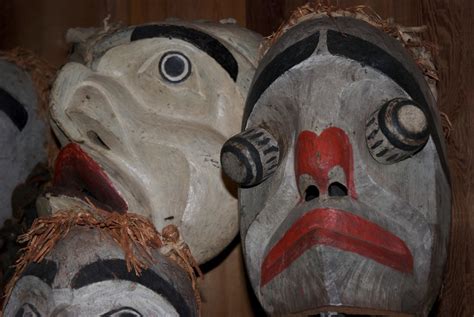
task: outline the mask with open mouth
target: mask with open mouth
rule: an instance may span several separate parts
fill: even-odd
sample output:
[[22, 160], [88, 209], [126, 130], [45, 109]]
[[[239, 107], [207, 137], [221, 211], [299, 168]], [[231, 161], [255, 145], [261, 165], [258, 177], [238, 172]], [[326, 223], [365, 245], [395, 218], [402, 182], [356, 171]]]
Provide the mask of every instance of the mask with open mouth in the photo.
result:
[[272, 314], [331, 311], [385, 314], [389, 312], [427, 314], [440, 287], [443, 267], [445, 261], [450, 218], [450, 187], [443, 140], [434, 99], [420, 70], [399, 42], [368, 23], [348, 17], [313, 17], [305, 20], [289, 29], [271, 47], [260, 64], [248, 96], [244, 115], [243, 132], [229, 139], [222, 149], [221, 160], [224, 171], [242, 186], [239, 192], [241, 231], [247, 268], [253, 288], [266, 311]]
[[70, 203], [66, 197], [79, 198], [86, 195], [101, 207], [120, 212], [131, 211], [148, 216], [159, 230], [169, 224], [177, 225], [198, 262], [203, 263], [219, 253], [236, 235], [238, 228], [237, 199], [222, 177], [219, 160], [219, 149], [226, 139], [238, 131], [246, 94], [256, 66], [257, 49], [261, 39], [258, 35], [235, 25], [208, 23], [173, 22], [145, 25], [122, 29], [100, 37], [88, 51], [89, 59], [86, 66], [78, 63], [69, 63], [60, 72], [52, 94], [51, 115], [59, 138], [65, 146], [56, 160], [54, 184], [61, 191], [55, 190], [49, 196], [50, 207], [54, 210]]

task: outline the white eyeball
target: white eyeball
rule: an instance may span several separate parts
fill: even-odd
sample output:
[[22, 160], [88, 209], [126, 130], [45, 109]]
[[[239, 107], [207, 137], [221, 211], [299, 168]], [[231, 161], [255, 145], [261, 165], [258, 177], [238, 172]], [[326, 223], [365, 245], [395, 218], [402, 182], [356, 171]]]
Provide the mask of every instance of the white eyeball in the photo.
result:
[[171, 83], [178, 83], [183, 81], [187, 79], [191, 72], [191, 64], [189, 60], [186, 56], [179, 52], [172, 51], [164, 54], [161, 59], [159, 65], [159, 70], [162, 77], [167, 81]]

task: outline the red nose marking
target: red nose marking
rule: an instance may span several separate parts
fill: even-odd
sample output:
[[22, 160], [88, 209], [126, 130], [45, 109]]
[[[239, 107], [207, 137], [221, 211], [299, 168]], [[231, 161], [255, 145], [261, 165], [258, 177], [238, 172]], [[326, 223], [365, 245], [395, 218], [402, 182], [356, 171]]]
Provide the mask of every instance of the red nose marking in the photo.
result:
[[358, 198], [354, 187], [353, 172], [353, 154], [351, 144], [347, 135], [342, 129], [335, 127], [326, 128], [318, 137], [314, 132], [306, 130], [300, 133], [297, 140], [296, 151], [296, 172], [297, 180], [303, 174], [307, 174], [313, 177], [320, 192], [324, 194], [328, 192], [329, 179], [328, 174], [333, 167], [340, 166], [343, 170], [346, 178], [349, 194], [353, 199]]

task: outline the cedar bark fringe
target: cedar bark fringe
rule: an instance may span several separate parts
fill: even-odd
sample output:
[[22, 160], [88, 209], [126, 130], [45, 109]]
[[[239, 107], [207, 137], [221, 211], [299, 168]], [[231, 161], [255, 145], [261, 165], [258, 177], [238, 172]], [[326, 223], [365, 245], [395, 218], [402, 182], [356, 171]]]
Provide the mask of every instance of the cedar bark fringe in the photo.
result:
[[[364, 5], [360, 5], [343, 8], [329, 4], [331, 1], [322, 2], [324, 1], [317, 0], [306, 4], [297, 8], [291, 13], [289, 18], [272, 34], [265, 39], [261, 45], [260, 51], [262, 56], [285, 32], [298, 23], [312, 17], [326, 16], [331, 18], [342, 17], [350, 17], [362, 20], [379, 29], [398, 40], [410, 53], [422, 71], [430, 86], [435, 86], [439, 79], [438, 72], [432, 60], [433, 56], [437, 54], [438, 48], [432, 43], [422, 40], [419, 35], [427, 30], [426, 26], [405, 27], [395, 23], [392, 18], [384, 19], [379, 16], [371, 7]], [[436, 99], [436, 91], [431, 87]]]
[[[49, 98], [52, 85], [55, 77], [56, 69], [48, 63], [30, 51], [19, 47], [13, 49], [4, 51], [0, 51], [0, 59], [7, 61], [16, 65], [30, 75], [32, 81], [38, 97], [38, 114], [49, 127]], [[49, 131], [48, 134], [46, 147], [48, 155], [48, 166], [53, 166], [52, 164], [59, 150], [58, 146], [51, 131]]]
[[[111, 237], [124, 252], [128, 271], [134, 270], [135, 274], [140, 275], [142, 271], [155, 263], [152, 253], [152, 249], [160, 249], [163, 245], [161, 234], [157, 231], [152, 223], [145, 217], [132, 213], [121, 214], [114, 212], [108, 212], [96, 207], [88, 210], [77, 207], [73, 209], [59, 211], [49, 217], [37, 218], [29, 231], [18, 238], [18, 243], [27, 243], [26, 247], [20, 250], [21, 254], [15, 264], [15, 273], [6, 286], [4, 299], [6, 304], [14, 286], [28, 265], [34, 262], [41, 262], [52, 250], [58, 241], [65, 238], [72, 228], [78, 226], [87, 227], [100, 230]], [[184, 264], [174, 261], [187, 272], [194, 288], [197, 284], [195, 276], [189, 274], [189, 267], [195, 268], [196, 262]], [[195, 293], [198, 297], [198, 291], [194, 289]]]

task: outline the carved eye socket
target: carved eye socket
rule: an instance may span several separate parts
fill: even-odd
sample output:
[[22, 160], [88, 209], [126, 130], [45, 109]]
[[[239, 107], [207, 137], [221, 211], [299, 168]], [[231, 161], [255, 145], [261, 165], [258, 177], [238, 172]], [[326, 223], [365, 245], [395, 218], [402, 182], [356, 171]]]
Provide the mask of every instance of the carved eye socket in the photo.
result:
[[103, 317], [142, 317], [142, 316], [139, 312], [134, 309], [130, 307], [120, 307], [122, 308], [115, 309], [106, 313], [100, 316]]
[[24, 303], [21, 308], [16, 312], [15, 317], [41, 317], [41, 315], [36, 308], [32, 305], [28, 303]]
[[159, 64], [159, 70], [162, 77], [167, 81], [171, 83], [178, 83], [183, 81], [187, 79], [191, 72], [191, 64], [189, 60], [186, 56], [179, 52], [166, 52], [162, 57]]

